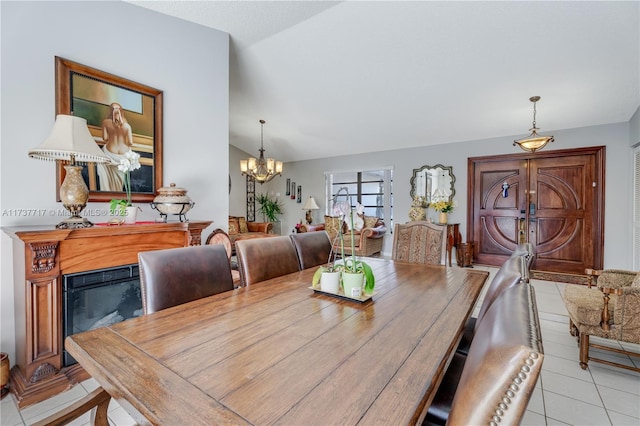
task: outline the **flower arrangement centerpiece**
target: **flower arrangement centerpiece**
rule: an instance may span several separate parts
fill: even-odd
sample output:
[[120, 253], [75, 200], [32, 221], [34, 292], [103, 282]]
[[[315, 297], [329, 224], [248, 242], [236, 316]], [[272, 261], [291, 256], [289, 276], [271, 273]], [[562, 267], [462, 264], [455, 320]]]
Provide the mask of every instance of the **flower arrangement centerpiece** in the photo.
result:
[[[339, 231], [331, 245], [332, 247], [327, 264], [319, 267], [314, 275], [312, 284], [315, 288], [321, 281], [322, 275], [326, 273], [341, 273], [341, 278], [343, 290], [345, 295], [351, 297], [359, 297], [362, 291], [368, 294], [372, 294], [375, 287], [375, 278], [372, 268], [366, 262], [356, 258], [355, 251], [355, 236], [353, 232], [350, 233], [351, 255], [345, 257], [345, 240], [343, 232]], [[333, 199], [333, 214], [339, 217], [341, 221], [346, 223], [349, 229], [353, 230], [355, 226], [356, 221], [362, 220], [360, 216], [364, 213], [364, 207], [357, 202], [355, 210], [352, 206], [351, 199], [347, 187], [341, 187]], [[340, 249], [340, 264], [336, 260], [338, 254], [336, 251], [337, 244]], [[350, 284], [346, 281], [353, 279], [354, 284]], [[351, 275], [357, 275], [357, 277], [351, 277]], [[345, 199], [340, 200], [341, 196]]]
[[127, 207], [132, 207], [131, 196], [131, 172], [140, 168], [141, 166], [139, 160], [141, 155], [129, 149], [124, 155], [117, 167], [119, 171], [123, 173], [123, 184], [126, 195], [126, 199], [112, 199], [110, 202], [110, 210], [111, 214], [117, 214], [124, 215]]
[[443, 213], [449, 213], [453, 211], [454, 206], [454, 202], [446, 199], [442, 199], [431, 203], [430, 205], [435, 211]]
[[448, 198], [442, 197], [431, 202], [430, 205], [431, 208], [440, 213], [439, 218], [439, 224], [446, 224], [448, 219], [447, 214], [453, 211], [455, 205], [454, 201]]

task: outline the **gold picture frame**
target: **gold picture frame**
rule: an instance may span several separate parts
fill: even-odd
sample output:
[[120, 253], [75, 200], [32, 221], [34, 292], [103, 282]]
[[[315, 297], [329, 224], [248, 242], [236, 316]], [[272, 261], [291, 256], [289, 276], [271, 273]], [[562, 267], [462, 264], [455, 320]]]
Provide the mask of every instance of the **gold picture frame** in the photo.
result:
[[[109, 139], [108, 120], [112, 119], [114, 108], [128, 123], [127, 145], [140, 155], [141, 168], [131, 172], [132, 201], [143, 202], [151, 202], [162, 185], [163, 167], [163, 91], [138, 83], [59, 57], [55, 57], [56, 114], [75, 115], [86, 119], [89, 130], [100, 149], [108, 150], [104, 148], [114, 137], [105, 143], [105, 136]], [[124, 188], [116, 188], [117, 179], [115, 184], [108, 178], [108, 174], [117, 173], [117, 166], [108, 165], [109, 169], [98, 169], [99, 165], [89, 164], [83, 171], [83, 176], [90, 191], [88, 200], [108, 202], [113, 199], [125, 198]], [[56, 197], [60, 202], [59, 190], [65, 176], [65, 169], [58, 163], [57, 172]], [[113, 156], [116, 163], [117, 152]]]

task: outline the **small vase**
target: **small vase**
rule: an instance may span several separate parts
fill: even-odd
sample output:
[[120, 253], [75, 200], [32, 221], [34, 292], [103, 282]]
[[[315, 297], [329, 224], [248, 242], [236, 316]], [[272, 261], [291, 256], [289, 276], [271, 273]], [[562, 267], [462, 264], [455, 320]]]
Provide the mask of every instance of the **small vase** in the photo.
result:
[[339, 272], [323, 272], [321, 276], [320, 283], [321, 290], [332, 293], [338, 293], [340, 286], [340, 277], [341, 273]]
[[445, 212], [440, 212], [439, 217], [439, 223], [442, 224], [447, 224], [448, 220], [448, 214]]
[[409, 218], [413, 221], [421, 221], [426, 219], [426, 213], [424, 208], [425, 198], [421, 196], [413, 196], [412, 206], [408, 212]]
[[360, 298], [362, 294], [362, 290], [364, 282], [364, 273], [351, 273], [343, 272], [342, 277], [343, 287], [345, 296], [355, 298]]
[[125, 212], [124, 223], [129, 224], [135, 224], [137, 215], [138, 207], [136, 206], [127, 206]]
[[4, 398], [8, 393], [8, 389], [6, 386], [9, 380], [10, 376], [10, 362], [9, 357], [7, 353], [2, 352], [0, 355], [0, 398]]
[[422, 207], [414, 206], [410, 208], [409, 213], [409, 218], [413, 221], [421, 221], [425, 219], [426, 217], [425, 209]]

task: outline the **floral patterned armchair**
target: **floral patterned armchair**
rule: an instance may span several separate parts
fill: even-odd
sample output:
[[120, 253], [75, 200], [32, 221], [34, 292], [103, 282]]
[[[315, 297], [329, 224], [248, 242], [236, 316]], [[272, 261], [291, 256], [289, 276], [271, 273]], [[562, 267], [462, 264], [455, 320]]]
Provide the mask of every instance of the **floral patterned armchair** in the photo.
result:
[[630, 356], [640, 357], [640, 353], [589, 342], [591, 336], [631, 343], [640, 344], [640, 273], [636, 272], [620, 270], [597, 270], [587, 269], [586, 273], [590, 280], [588, 286], [566, 285], [564, 295], [564, 301], [570, 317], [570, 333], [578, 338], [580, 351], [579, 356], [579, 361], [582, 368], [586, 369], [589, 360], [603, 363], [639, 372], [640, 368], [594, 357], [589, 355], [589, 348], [596, 348], [624, 354]]

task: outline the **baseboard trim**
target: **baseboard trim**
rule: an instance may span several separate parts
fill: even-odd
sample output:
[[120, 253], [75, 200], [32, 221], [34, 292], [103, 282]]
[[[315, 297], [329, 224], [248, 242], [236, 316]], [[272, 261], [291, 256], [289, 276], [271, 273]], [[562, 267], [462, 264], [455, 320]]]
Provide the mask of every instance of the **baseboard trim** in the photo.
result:
[[584, 275], [542, 271], [532, 270], [530, 274], [530, 278], [539, 280], [561, 282], [565, 283], [587, 285], [589, 280], [588, 276]]

